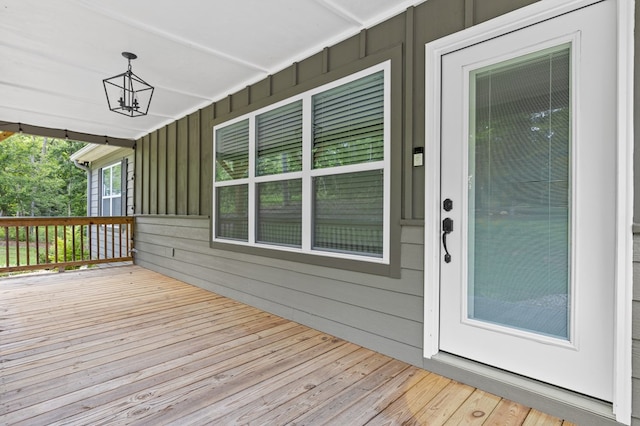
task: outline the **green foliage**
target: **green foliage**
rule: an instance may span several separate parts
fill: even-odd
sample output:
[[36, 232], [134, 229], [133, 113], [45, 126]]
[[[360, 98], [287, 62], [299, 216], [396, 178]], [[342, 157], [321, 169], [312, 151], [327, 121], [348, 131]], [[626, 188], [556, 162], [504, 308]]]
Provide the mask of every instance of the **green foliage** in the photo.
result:
[[86, 173], [74, 166], [70, 159], [71, 154], [85, 145], [81, 142], [39, 137], [22, 134], [17, 134], [0, 143], [0, 216], [86, 216]]
[[[48, 258], [49, 262], [70, 262], [76, 260], [82, 260], [83, 254], [88, 256], [88, 250], [83, 250], [81, 243], [80, 245], [81, 237], [82, 227], [77, 227], [74, 233], [71, 228], [67, 228], [64, 237], [58, 237], [54, 245], [52, 244], [48, 251]], [[74, 250], [74, 239], [75, 241], [75, 253]], [[57, 250], [57, 258], [56, 255], [56, 248]]]

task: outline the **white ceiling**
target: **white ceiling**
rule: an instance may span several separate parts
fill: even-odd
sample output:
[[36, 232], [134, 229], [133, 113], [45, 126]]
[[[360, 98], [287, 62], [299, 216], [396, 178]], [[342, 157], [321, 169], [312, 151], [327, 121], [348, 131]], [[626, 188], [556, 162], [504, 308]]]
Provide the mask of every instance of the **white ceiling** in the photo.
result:
[[[0, 121], [29, 124], [42, 127], [129, 139], [136, 139], [146, 134], [311, 55], [424, 0], [65, 0], [0, 0]], [[127, 63], [122, 51], [134, 52], [139, 57], [132, 62], [132, 71], [156, 88], [147, 117], [130, 118], [108, 111], [102, 80], [126, 71]]]

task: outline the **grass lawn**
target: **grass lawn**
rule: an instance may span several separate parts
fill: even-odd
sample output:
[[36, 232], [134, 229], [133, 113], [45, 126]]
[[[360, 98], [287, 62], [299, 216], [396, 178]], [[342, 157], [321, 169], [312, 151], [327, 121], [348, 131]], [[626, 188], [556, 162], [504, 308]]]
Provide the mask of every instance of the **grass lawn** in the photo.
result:
[[[15, 244], [9, 245], [8, 249], [9, 253], [9, 265], [7, 265], [7, 259], [6, 255], [7, 251], [7, 246], [4, 244], [0, 244], [0, 267], [13, 266], [17, 266], [18, 254], [15, 247]], [[27, 250], [25, 246], [21, 242], [19, 249], [19, 259], [21, 265], [27, 265]], [[29, 264], [37, 264], [37, 257], [35, 245], [30, 244], [29, 251]], [[45, 253], [44, 247], [41, 247], [41, 253]]]

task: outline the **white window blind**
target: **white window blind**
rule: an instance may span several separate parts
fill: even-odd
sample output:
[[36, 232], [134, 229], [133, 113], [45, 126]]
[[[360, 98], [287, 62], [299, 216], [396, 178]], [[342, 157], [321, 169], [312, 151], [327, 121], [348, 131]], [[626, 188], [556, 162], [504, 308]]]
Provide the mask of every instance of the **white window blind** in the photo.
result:
[[221, 237], [243, 241], [248, 241], [248, 185], [235, 185], [218, 188], [216, 192], [217, 196], [216, 204], [217, 206], [217, 235]]
[[313, 248], [322, 249], [340, 252], [357, 253], [382, 256], [383, 252], [383, 170], [374, 170], [363, 172], [323, 176], [314, 179], [314, 235]]
[[256, 111], [214, 128], [215, 160], [214, 203], [214, 240], [299, 252], [382, 262], [388, 262], [389, 136], [389, 62], [302, 94], [261, 110]]
[[257, 116], [256, 136], [257, 142], [257, 160], [256, 175], [261, 176], [302, 170], [302, 101], [297, 101]]
[[382, 160], [384, 155], [384, 141], [383, 137], [384, 121], [384, 72], [378, 72], [369, 76], [318, 94], [313, 97], [313, 168], [319, 168], [341, 166], [366, 162]]
[[216, 181], [223, 181], [248, 177], [249, 157], [249, 120], [244, 120], [237, 123], [221, 128], [216, 131]]
[[302, 241], [302, 179], [297, 179], [260, 183], [258, 185], [257, 242], [301, 247]]

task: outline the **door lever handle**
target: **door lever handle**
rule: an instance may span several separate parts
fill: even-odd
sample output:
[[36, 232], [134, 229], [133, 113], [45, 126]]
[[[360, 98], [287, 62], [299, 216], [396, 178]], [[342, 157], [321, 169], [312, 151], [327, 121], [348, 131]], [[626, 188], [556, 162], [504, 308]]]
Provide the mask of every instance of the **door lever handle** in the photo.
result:
[[445, 253], [444, 259], [445, 263], [451, 263], [451, 256], [448, 251], [447, 244], [447, 235], [453, 231], [453, 219], [449, 218], [445, 218], [442, 223], [442, 228], [443, 232], [442, 237], [443, 246]]

